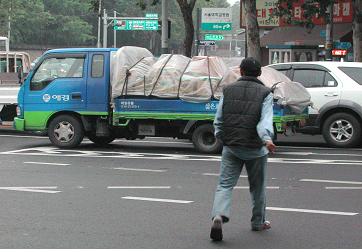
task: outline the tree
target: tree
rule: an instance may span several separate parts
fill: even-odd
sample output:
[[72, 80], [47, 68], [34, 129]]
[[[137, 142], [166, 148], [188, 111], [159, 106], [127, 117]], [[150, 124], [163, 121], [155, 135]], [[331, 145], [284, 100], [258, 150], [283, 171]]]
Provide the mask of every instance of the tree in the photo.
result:
[[[301, 7], [303, 11], [303, 20], [294, 20], [292, 11], [293, 11], [292, 5], [295, 0], [278, 0], [278, 8], [275, 14], [283, 19], [286, 23], [290, 24], [294, 24], [304, 26], [308, 29], [312, 29], [315, 25], [313, 22], [313, 18], [316, 17], [322, 18], [327, 24], [332, 21], [329, 12], [327, 11], [329, 6], [334, 4], [336, 0], [312, 1], [305, 1]], [[352, 25], [353, 35], [353, 41], [354, 61], [362, 61], [361, 47], [362, 15], [362, 0], [352, 0], [353, 10], [353, 21]]]
[[247, 56], [249, 57], [253, 57], [260, 62], [261, 62], [261, 55], [260, 40], [259, 27], [256, 14], [256, 1], [252, 0], [244, 0], [242, 1], [245, 7], [245, 11], [246, 15], [245, 20], [246, 24], [247, 44]]

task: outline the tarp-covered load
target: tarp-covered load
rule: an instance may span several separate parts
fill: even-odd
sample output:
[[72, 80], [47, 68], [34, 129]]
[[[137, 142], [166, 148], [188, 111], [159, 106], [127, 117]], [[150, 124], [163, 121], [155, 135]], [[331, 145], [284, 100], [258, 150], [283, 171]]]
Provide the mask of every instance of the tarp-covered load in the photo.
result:
[[[214, 56], [196, 56], [191, 59], [182, 55], [163, 54], [157, 60], [147, 49], [136, 47], [123, 47], [116, 52], [112, 60], [112, 98], [126, 95], [141, 96], [150, 96], [162, 98], [179, 98], [186, 101], [195, 102], [205, 102], [214, 98], [219, 99], [222, 95], [222, 91], [225, 86], [237, 81], [240, 77], [240, 70], [238, 66], [228, 68], [221, 58]], [[258, 77], [265, 85], [273, 90], [274, 96], [278, 103], [282, 105], [288, 106], [296, 113], [301, 113], [310, 103], [310, 95], [306, 89], [300, 84], [292, 81], [285, 75], [269, 67], [262, 67], [262, 75]]]

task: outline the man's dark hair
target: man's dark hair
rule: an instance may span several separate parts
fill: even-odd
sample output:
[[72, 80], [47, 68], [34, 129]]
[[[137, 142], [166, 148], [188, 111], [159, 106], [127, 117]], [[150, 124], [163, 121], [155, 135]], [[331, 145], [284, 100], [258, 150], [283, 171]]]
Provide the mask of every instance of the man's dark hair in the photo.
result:
[[242, 70], [243, 70], [245, 75], [248, 76], [258, 77], [261, 73], [261, 65], [257, 60], [252, 57], [247, 57], [249, 58], [245, 58], [241, 61], [240, 68]]

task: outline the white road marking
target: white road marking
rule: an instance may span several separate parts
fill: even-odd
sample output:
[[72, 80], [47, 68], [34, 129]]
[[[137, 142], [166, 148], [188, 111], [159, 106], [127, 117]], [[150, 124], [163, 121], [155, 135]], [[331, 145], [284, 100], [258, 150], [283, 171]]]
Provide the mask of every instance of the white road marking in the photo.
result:
[[294, 212], [313, 213], [322, 214], [333, 215], [337, 215], [352, 216], [357, 215], [360, 213], [348, 212], [342, 212], [332, 211], [318, 210], [304, 209], [288, 208], [270, 207], [266, 207], [267, 210], [278, 211]]
[[[221, 174], [217, 173], [202, 173], [202, 175], [209, 176], [218, 176]], [[240, 175], [240, 177], [245, 178], [249, 177], [246, 175]]]
[[362, 165], [362, 161], [360, 160], [333, 160], [313, 159], [298, 159], [292, 158], [294, 159], [288, 158], [268, 158], [268, 162], [271, 163], [283, 163], [302, 164], [314, 164], [333, 165]]
[[[189, 155], [158, 153], [137, 153], [127, 152], [97, 151], [75, 150], [60, 149], [53, 147], [40, 147], [36, 148], [32, 148], [1, 152], [0, 155], [12, 155], [39, 156], [76, 157], [99, 158], [109, 158], [132, 159], [162, 160], [187, 161], [196, 161], [221, 162], [221, 158], [220, 155]], [[355, 165], [362, 166], [362, 160], [334, 160], [312, 159], [279, 158], [269, 158], [268, 163], [280, 163], [284, 164], [289, 163], [297, 164], [336, 165]]]
[[134, 200], [147, 201], [151, 201], [160, 202], [173, 203], [186, 204], [194, 202], [192, 201], [179, 200], [167, 199], [151, 198], [138, 197], [126, 196], [121, 198], [124, 199]]
[[[235, 186], [234, 189], [249, 189], [249, 187], [247, 186]], [[276, 189], [277, 190], [281, 188], [278, 186], [267, 186], [266, 189]]]
[[330, 190], [362, 190], [362, 187], [325, 187], [325, 189]]
[[34, 164], [47, 165], [62, 166], [68, 166], [71, 164], [57, 163], [53, 163], [37, 162], [24, 162], [24, 164]]
[[49, 187], [0, 187], [0, 190], [18, 191], [29, 192], [33, 192], [44, 193], [53, 194], [61, 192], [62, 191], [46, 190], [49, 189], [56, 189], [59, 187], [55, 186], [51, 186]]
[[20, 138], [26, 138], [41, 139], [45, 139], [49, 137], [41, 136], [34, 136], [18, 135], [6, 135], [2, 134], [1, 136], [0, 134], [0, 137], [5, 137]]
[[169, 189], [172, 187], [170, 186], [109, 186], [106, 188], [111, 189]]
[[327, 183], [331, 183], [348, 184], [356, 184], [360, 185], [361, 184], [362, 186], [362, 182], [356, 181], [344, 181], [328, 180], [312, 179], [301, 179], [298, 181], [305, 182], [310, 182]]
[[148, 169], [132, 168], [126, 168], [120, 167], [122, 168], [112, 168], [116, 170], [132, 171], [136, 171], [151, 172], [165, 172], [168, 170], [162, 170], [152, 169]]

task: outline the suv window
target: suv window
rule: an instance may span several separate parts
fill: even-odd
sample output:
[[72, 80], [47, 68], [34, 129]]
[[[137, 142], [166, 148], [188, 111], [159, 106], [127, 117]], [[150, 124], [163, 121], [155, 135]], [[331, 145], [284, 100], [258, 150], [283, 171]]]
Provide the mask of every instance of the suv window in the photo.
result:
[[36, 71], [31, 81], [30, 90], [41, 90], [45, 88], [50, 83], [55, 79], [60, 78], [83, 78], [83, 72], [84, 58], [74, 58], [68, 57], [66, 58], [49, 58], [43, 61]]
[[294, 72], [293, 77], [293, 81], [301, 83], [304, 87], [308, 88], [319, 87], [326, 87], [337, 86], [337, 82], [328, 72], [319, 70], [307, 69], [295, 69]]
[[339, 69], [343, 72], [360, 85], [362, 85], [362, 68], [356, 67], [339, 67]]

